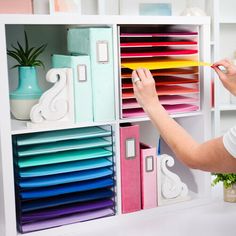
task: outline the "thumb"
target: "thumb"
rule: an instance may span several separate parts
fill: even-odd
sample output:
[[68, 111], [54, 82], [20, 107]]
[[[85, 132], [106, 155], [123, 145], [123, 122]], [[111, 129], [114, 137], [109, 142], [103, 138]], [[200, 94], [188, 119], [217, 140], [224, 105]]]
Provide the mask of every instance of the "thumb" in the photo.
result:
[[221, 71], [218, 67], [214, 66], [215, 67], [212, 67], [218, 75], [220, 79], [220, 80], [225, 81], [226, 79], [226, 77], [225, 73]]

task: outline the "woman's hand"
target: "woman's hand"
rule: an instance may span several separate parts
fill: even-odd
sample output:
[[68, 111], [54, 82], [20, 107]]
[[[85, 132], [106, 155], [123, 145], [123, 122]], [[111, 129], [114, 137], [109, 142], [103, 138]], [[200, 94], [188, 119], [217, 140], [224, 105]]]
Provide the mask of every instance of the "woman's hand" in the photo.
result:
[[152, 76], [151, 72], [148, 69], [142, 68], [133, 71], [132, 75], [133, 87], [133, 88], [135, 96], [138, 102], [143, 108], [146, 112], [151, 108], [154, 106], [160, 105], [155, 86], [155, 81]]
[[[236, 96], [236, 66], [232, 64], [229, 60], [222, 60], [218, 62], [217, 62], [212, 65], [212, 67], [218, 75], [224, 87], [230, 92], [234, 95]], [[224, 72], [218, 68], [221, 66], [225, 67], [226, 71]]]

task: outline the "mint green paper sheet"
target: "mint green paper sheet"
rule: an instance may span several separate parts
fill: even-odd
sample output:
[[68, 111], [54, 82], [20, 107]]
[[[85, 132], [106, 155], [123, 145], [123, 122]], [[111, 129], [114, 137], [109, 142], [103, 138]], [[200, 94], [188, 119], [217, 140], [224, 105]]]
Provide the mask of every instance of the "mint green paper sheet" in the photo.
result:
[[73, 150], [78, 150], [90, 148], [103, 147], [111, 146], [112, 144], [112, 140], [106, 140], [102, 138], [95, 138], [91, 139], [73, 140], [68, 140], [64, 141], [51, 143], [45, 144], [34, 145], [19, 147], [17, 151], [17, 153], [18, 157], [33, 156], [33, 155], [46, 154], [57, 152]]
[[87, 128], [70, 129], [54, 131], [45, 132], [35, 133], [20, 135], [17, 136], [16, 143], [19, 146], [27, 145], [38, 144], [53, 142], [66, 140], [77, 139], [84, 139], [100, 137], [104, 137], [111, 136], [111, 130], [106, 130], [99, 127], [85, 127]]
[[95, 149], [77, 150], [48, 154], [40, 155], [29, 157], [19, 158], [18, 162], [18, 166], [21, 168], [32, 167], [37, 166], [54, 164], [67, 162], [84, 160], [112, 156], [112, 152], [108, 150], [106, 150], [102, 148], [93, 148]]
[[35, 177], [51, 175], [58, 174], [67, 173], [75, 171], [94, 169], [104, 167], [108, 167], [113, 165], [112, 161], [109, 160], [105, 158], [100, 158], [96, 159], [86, 160], [83, 161], [71, 162], [60, 164], [56, 164], [43, 166], [20, 169], [19, 174], [19, 176], [24, 178], [29, 177]]

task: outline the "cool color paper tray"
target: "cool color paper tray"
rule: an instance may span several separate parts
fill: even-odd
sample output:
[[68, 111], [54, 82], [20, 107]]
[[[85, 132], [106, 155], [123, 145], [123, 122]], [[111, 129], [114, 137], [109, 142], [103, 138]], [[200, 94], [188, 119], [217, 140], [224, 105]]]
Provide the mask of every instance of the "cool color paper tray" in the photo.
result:
[[113, 186], [114, 182], [112, 178], [110, 177], [106, 177], [104, 178], [98, 179], [85, 181], [73, 183], [62, 185], [54, 186], [43, 188], [31, 190], [21, 190], [19, 195], [23, 200], [44, 198], [66, 194], [78, 192], [87, 191], [91, 190], [104, 188]]
[[47, 132], [40, 133], [26, 134], [17, 136], [16, 142], [18, 146], [47, 143], [52, 142], [60, 141], [74, 139], [83, 139], [101, 137], [110, 136], [112, 131], [108, 131], [103, 129], [99, 127], [85, 127], [87, 128], [72, 129], [66, 130], [62, 130]]
[[95, 190], [87, 192], [77, 193], [79, 194], [74, 193], [74, 194], [58, 196], [58, 197], [49, 198], [43, 201], [41, 200], [27, 201], [22, 203], [22, 207], [21, 208], [22, 212], [26, 212], [53, 207], [69, 204], [94, 200], [113, 197], [114, 195], [113, 191], [112, 191], [108, 189], [103, 189], [99, 190]]
[[211, 64], [209, 63], [196, 61], [186, 60], [162, 60], [144, 59], [140, 60], [136, 59], [134, 59], [126, 62], [122, 60], [122, 64], [121, 62], [122, 67], [128, 68], [134, 70], [138, 69], [139, 68], [147, 68], [150, 70], [162, 69], [175, 68], [185, 67], [202, 66], [211, 66]]
[[35, 177], [51, 175], [65, 173], [76, 171], [86, 170], [100, 168], [105, 167], [112, 166], [112, 162], [109, 160], [105, 158], [97, 158], [99, 159], [86, 160], [82, 161], [72, 162], [61, 164], [56, 164], [38, 167], [25, 168], [20, 170], [19, 175], [21, 177], [25, 177], [23, 178], [30, 177]]
[[93, 219], [114, 215], [114, 210], [110, 209], [103, 209], [101, 210], [97, 210], [89, 212], [84, 213], [80, 213], [69, 216], [62, 217], [51, 220], [41, 221], [42, 222], [33, 223], [22, 225], [22, 231], [25, 233], [33, 231], [45, 229], [59, 226], [73, 223], [87, 221]]
[[112, 208], [114, 206], [114, 202], [110, 199], [101, 199], [103, 200], [99, 200], [83, 203], [78, 203], [71, 205], [67, 206], [63, 206], [51, 209], [29, 213], [24, 214], [21, 218], [21, 222], [24, 223], [47, 219], [61, 216], [71, 214], [88, 211], [104, 208], [108, 208], [108, 207]]
[[197, 45], [197, 42], [193, 41], [168, 41], [164, 42], [126, 42], [120, 43], [120, 47], [122, 48], [129, 47], [153, 47], [170, 46], [193, 46]]
[[44, 187], [69, 183], [81, 181], [94, 179], [103, 177], [113, 175], [113, 171], [111, 169], [107, 168], [100, 168], [98, 169], [88, 170], [63, 174], [54, 175], [50, 176], [43, 177], [39, 177], [23, 179], [18, 180], [18, 184], [20, 188], [35, 188]]
[[104, 147], [112, 145], [112, 141], [110, 140], [106, 140], [102, 138], [92, 138], [90, 139], [74, 140], [70, 140], [58, 142], [53, 142], [53, 143], [25, 146], [18, 148], [17, 153], [18, 157], [22, 157], [29, 156], [33, 155], [46, 154], [63, 151], [74, 150], [78, 150], [90, 148], [100, 147]]
[[129, 58], [150, 57], [167, 56], [175, 56], [190, 55], [197, 54], [198, 52], [198, 50], [164, 50], [166, 51], [161, 51], [143, 52], [121, 52], [121, 58]]
[[18, 166], [21, 168], [38, 166], [43, 165], [55, 164], [60, 163], [75, 161], [90, 159], [98, 158], [103, 157], [107, 157], [112, 155], [112, 152], [108, 150], [101, 148], [94, 148], [92, 149], [79, 150], [75, 150], [64, 152], [58, 152], [50, 154], [36, 155], [36, 156], [20, 158], [18, 160]]

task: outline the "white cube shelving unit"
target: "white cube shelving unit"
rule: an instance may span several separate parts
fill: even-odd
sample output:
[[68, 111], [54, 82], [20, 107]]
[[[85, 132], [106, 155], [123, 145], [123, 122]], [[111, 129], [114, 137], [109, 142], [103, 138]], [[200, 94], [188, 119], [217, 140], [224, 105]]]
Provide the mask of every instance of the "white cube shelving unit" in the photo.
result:
[[[143, 218], [150, 217], [155, 217], [165, 212], [197, 205], [207, 203], [210, 198], [210, 174], [200, 171], [190, 169], [177, 162], [176, 171], [179, 175], [187, 184], [191, 192], [192, 200], [178, 204], [162, 207], [158, 207], [148, 210], [144, 210], [130, 214], [125, 215], [121, 214], [121, 194], [120, 167], [119, 156], [120, 152], [119, 129], [121, 123], [128, 122], [135, 123], [140, 125], [140, 131], [141, 141], [155, 146], [159, 136], [158, 132], [154, 130], [152, 125], [148, 118], [144, 118], [120, 119], [119, 76], [119, 69], [118, 26], [127, 25], [165, 25], [190, 26], [198, 27], [199, 35], [199, 52], [200, 60], [205, 61], [210, 61], [210, 19], [207, 17], [165, 17], [113, 16], [81, 16], [69, 15], [66, 17], [56, 16], [23, 16], [15, 15], [14, 17], [7, 15], [2, 15], [0, 18], [0, 56], [1, 60], [0, 71], [0, 150], [0, 236], [16, 236], [22, 235], [17, 232], [16, 221], [16, 214], [14, 184], [13, 158], [12, 149], [12, 135], [30, 133], [42, 131], [55, 130], [52, 128], [30, 129], [26, 127], [26, 123], [14, 120], [10, 118], [9, 87], [13, 88], [15, 84], [9, 77], [14, 76], [13, 72], [9, 72], [10, 62], [8, 63], [6, 51], [7, 45], [13, 42], [18, 36], [23, 35], [24, 30], [34, 35], [32, 39], [37, 43], [40, 35], [44, 36], [51, 41], [46, 53], [48, 56], [55, 51], [65, 53], [65, 47], [66, 29], [70, 26], [110, 26], [113, 30], [113, 40], [114, 68], [116, 119], [111, 122], [92, 123], [80, 124], [59, 128], [62, 129], [101, 125], [112, 125], [114, 131], [116, 175], [117, 214], [114, 216], [82, 223], [73, 224], [51, 229], [28, 233], [27, 236], [60, 236], [64, 235], [73, 236], [102, 231], [104, 236], [110, 235], [110, 228], [119, 225], [122, 227], [129, 227], [129, 221], [138, 222]], [[200, 142], [211, 138], [210, 80], [211, 72], [210, 68], [205, 67], [200, 69], [201, 109], [195, 112], [172, 115], [172, 117], [194, 136]], [[46, 61], [46, 68], [50, 67], [48, 58]], [[169, 153], [171, 152], [165, 144], [165, 151]], [[42, 86], [46, 87], [48, 86], [41, 81]], [[40, 38], [41, 42], [45, 38]], [[43, 78], [43, 71], [41, 75]]]

